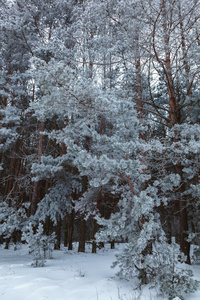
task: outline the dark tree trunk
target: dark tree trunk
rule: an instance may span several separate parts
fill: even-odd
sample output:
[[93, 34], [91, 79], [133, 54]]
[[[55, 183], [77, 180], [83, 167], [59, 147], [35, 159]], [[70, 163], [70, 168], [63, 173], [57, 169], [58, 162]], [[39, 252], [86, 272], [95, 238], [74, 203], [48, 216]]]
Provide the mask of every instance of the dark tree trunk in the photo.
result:
[[50, 230], [51, 222], [50, 217], [48, 216], [45, 221], [44, 225], [43, 226], [44, 230], [44, 234], [49, 235], [50, 234]]
[[67, 247], [68, 243], [68, 232], [69, 228], [68, 223], [69, 219], [68, 218], [68, 213], [67, 213], [65, 218], [64, 221], [64, 247]]
[[6, 240], [5, 249], [9, 249], [9, 245], [11, 238], [6, 238]]
[[96, 253], [97, 249], [97, 247], [95, 239], [95, 235], [97, 231], [97, 222], [95, 218], [93, 221], [93, 236], [92, 249], [92, 253]]
[[69, 225], [68, 240], [68, 250], [72, 250], [73, 248], [73, 235], [74, 219], [74, 210], [72, 210], [69, 216], [69, 223], [68, 227]]
[[111, 249], [115, 249], [115, 241], [114, 240], [110, 242], [110, 245]]
[[188, 234], [188, 217], [187, 210], [183, 202], [183, 206], [181, 203], [180, 206], [180, 250], [185, 254], [187, 258], [186, 263], [190, 264], [190, 244], [191, 243], [187, 242]]
[[86, 222], [84, 218], [82, 218], [80, 224], [79, 240], [78, 252], [85, 252], [85, 240], [86, 226]]
[[187, 259], [186, 263], [190, 264], [190, 244], [187, 240], [188, 236], [188, 222], [187, 203], [187, 199], [185, 199], [185, 197], [181, 195], [185, 190], [186, 189], [185, 184], [183, 178], [183, 173], [182, 166], [178, 165], [180, 166], [176, 166], [176, 170], [177, 172], [180, 176], [182, 180], [181, 179], [182, 182], [180, 190], [180, 196], [178, 210], [180, 211], [176, 212], [179, 214], [180, 226], [180, 250], [186, 255]]
[[58, 221], [57, 219], [57, 224], [55, 229], [56, 233], [56, 242], [54, 248], [56, 250], [60, 250], [61, 238], [61, 220], [60, 216]]

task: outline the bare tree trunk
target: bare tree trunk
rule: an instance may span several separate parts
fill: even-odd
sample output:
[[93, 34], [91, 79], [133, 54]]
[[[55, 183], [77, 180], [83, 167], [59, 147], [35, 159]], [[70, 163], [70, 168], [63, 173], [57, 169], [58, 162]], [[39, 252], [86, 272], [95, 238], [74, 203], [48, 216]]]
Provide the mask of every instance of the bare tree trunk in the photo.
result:
[[187, 259], [186, 263], [190, 264], [190, 244], [187, 240], [188, 236], [188, 221], [187, 202], [187, 198], [181, 195], [184, 191], [185, 189], [185, 185], [183, 179], [183, 175], [182, 166], [178, 165], [176, 167], [177, 174], [178, 173], [182, 179], [182, 183], [179, 193], [180, 191], [180, 197], [178, 205], [178, 211], [180, 223], [179, 233], [180, 235], [180, 250], [186, 255]]
[[69, 227], [68, 242], [68, 250], [72, 250], [73, 248], [73, 235], [74, 219], [74, 210], [73, 208], [69, 216]]
[[80, 224], [79, 240], [78, 252], [85, 252], [85, 240], [86, 226], [86, 222], [84, 218], [82, 217]]
[[165, 56], [165, 67], [163, 67], [166, 78], [167, 85], [169, 98], [170, 112], [170, 116], [172, 128], [174, 126], [177, 121], [176, 115], [177, 111], [175, 96], [174, 84], [173, 82], [171, 65], [170, 50], [170, 45], [169, 43], [170, 37], [168, 33], [167, 22], [166, 2], [166, 0], [162, 0], [162, 12], [163, 26], [164, 36]]
[[9, 249], [9, 245], [11, 238], [6, 238], [6, 240], [5, 249]]
[[92, 253], [96, 253], [97, 247], [95, 239], [95, 235], [97, 231], [97, 223], [96, 219], [93, 219], [93, 236], [92, 249]]
[[68, 229], [69, 231], [68, 222], [69, 222], [68, 213], [66, 213], [66, 216], [64, 220], [64, 247], [67, 247], [68, 243]]
[[[173, 83], [171, 64], [170, 55], [170, 46], [169, 41], [170, 37], [168, 33], [167, 26], [166, 0], [162, 0], [162, 6], [163, 28], [164, 33], [165, 53], [165, 69], [164, 69], [167, 81], [168, 93], [169, 96], [170, 114], [171, 123], [172, 127], [181, 119], [181, 112], [179, 107], [177, 107], [175, 96], [174, 84]], [[187, 262], [190, 263], [190, 245], [186, 239], [188, 235], [188, 221], [187, 210], [186, 206], [187, 206], [186, 200], [181, 197], [179, 200], [179, 212], [174, 213], [179, 214], [180, 218], [180, 248], [183, 253], [187, 256]], [[182, 179], [182, 186], [180, 189], [180, 195], [184, 191], [183, 174], [181, 165], [177, 165], [175, 169]], [[184, 46], [184, 38], [182, 35], [182, 46]], [[187, 64], [185, 67], [187, 72], [189, 71]]]
[[56, 237], [56, 242], [54, 248], [56, 250], [60, 250], [61, 240], [61, 217], [59, 217], [58, 221], [57, 219], [56, 229], [55, 227]]
[[141, 68], [141, 62], [140, 53], [140, 49], [139, 42], [140, 44], [139, 37], [139, 27], [138, 29], [136, 25], [135, 36], [135, 59], [136, 77], [136, 85], [137, 99], [138, 117], [141, 121], [143, 119], [143, 115], [144, 113], [143, 109], [142, 94], [142, 85]]

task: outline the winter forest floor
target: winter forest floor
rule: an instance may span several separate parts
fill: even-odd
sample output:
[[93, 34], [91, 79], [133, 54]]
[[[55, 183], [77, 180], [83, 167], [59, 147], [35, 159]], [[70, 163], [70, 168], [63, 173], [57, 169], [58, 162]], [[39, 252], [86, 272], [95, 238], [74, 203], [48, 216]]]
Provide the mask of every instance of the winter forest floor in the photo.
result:
[[[85, 253], [77, 253], [76, 246], [73, 251], [69, 251], [64, 248], [58, 251], [53, 251], [53, 260], [47, 260], [45, 267], [37, 268], [31, 267], [31, 256], [29, 255], [27, 246], [18, 246], [18, 249], [14, 251], [14, 246], [11, 245], [9, 250], [4, 250], [2, 245], [0, 249], [0, 299], [3, 300], [84, 300], [154, 300], [168, 299], [162, 296], [154, 289], [149, 289], [147, 286], [141, 290], [133, 290], [131, 282], [121, 280], [115, 276], [117, 270], [110, 267], [122, 245], [116, 245], [116, 249], [110, 251], [109, 245], [104, 249], [98, 250], [98, 254], [92, 254], [89, 247]], [[186, 296], [186, 300], [200, 300], [200, 290], [195, 293]], [[196, 278], [200, 279], [200, 266], [192, 266]]]

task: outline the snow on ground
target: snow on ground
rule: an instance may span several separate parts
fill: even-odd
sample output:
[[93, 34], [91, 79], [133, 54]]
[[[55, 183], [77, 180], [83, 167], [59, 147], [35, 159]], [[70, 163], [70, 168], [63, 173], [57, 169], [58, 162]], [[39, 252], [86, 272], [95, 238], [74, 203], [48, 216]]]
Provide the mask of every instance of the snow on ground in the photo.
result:
[[[115, 250], [110, 250], [108, 244], [105, 249], [99, 250], [97, 254], [91, 254], [89, 248], [86, 253], [77, 253], [77, 250], [72, 251], [68, 251], [64, 248], [59, 251], [54, 251], [52, 260], [47, 260], [45, 267], [39, 268], [33, 268], [31, 265], [31, 256], [28, 254], [28, 247], [24, 245], [15, 251], [13, 246], [8, 250], [0, 249], [0, 300], [134, 300], [138, 299], [143, 300], [161, 300], [168, 299], [158, 295], [156, 290], [149, 289], [145, 287], [142, 292], [134, 290], [130, 282], [119, 280], [115, 275], [117, 270], [110, 267], [115, 258], [115, 254], [118, 252], [121, 245], [117, 245]], [[200, 290], [194, 294], [191, 294], [186, 300], [200, 300]], [[196, 276], [200, 277], [200, 267], [195, 267], [194, 270]]]

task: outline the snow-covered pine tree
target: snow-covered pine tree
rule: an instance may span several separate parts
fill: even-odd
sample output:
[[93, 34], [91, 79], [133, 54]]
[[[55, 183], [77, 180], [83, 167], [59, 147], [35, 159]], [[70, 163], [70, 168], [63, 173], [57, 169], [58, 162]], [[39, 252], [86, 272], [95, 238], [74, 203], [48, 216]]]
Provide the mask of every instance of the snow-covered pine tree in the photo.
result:
[[[175, 197], [178, 196], [179, 205], [183, 200], [183, 192], [187, 189], [184, 185], [184, 190], [181, 187], [184, 181], [182, 171], [180, 172], [180, 166], [176, 166], [176, 164], [172, 163], [173, 167], [172, 169], [169, 169], [164, 156], [160, 161], [157, 157], [157, 163], [155, 169], [152, 165], [153, 161], [149, 158], [153, 157], [154, 150], [158, 155], [162, 153], [165, 154], [165, 150], [167, 149], [168, 138], [162, 144], [162, 139], [160, 144], [155, 140], [148, 140], [145, 146], [143, 151], [139, 146], [138, 152], [143, 154], [141, 158], [135, 155], [141, 162], [146, 162], [146, 166], [140, 167], [139, 169], [139, 164], [137, 170], [142, 169], [144, 175], [149, 175], [149, 178], [141, 184], [139, 184], [139, 192], [137, 195], [137, 189], [132, 188], [131, 181], [132, 179], [135, 183], [134, 174], [131, 173], [131, 177], [127, 177], [122, 174], [116, 174], [122, 179], [126, 182], [127, 180], [129, 192], [131, 191], [134, 201], [133, 199], [134, 214], [136, 210], [135, 203], [139, 202], [142, 208], [140, 215], [137, 220], [138, 223], [141, 222], [138, 235], [143, 232], [143, 228], [145, 228], [144, 233], [144, 242], [141, 238], [143, 246], [140, 246], [139, 251], [137, 254], [137, 259], [139, 256], [139, 260], [142, 264], [145, 261], [146, 257], [151, 256], [155, 241], [157, 244], [159, 240], [159, 233], [157, 237], [156, 228], [159, 228], [158, 232], [165, 234], [162, 227], [165, 222], [162, 218], [163, 216], [163, 207], [169, 209], [170, 205], [175, 203]], [[167, 97], [165, 95], [166, 108], [155, 104], [152, 93], [148, 96], [150, 97], [149, 102], [143, 101], [154, 109], [151, 111], [142, 106], [142, 110], [145, 110], [149, 112], [149, 116], [157, 116], [153, 118], [160, 123], [166, 123], [165, 127], [166, 126], [172, 127], [172, 131], [175, 131], [174, 124], [177, 122], [181, 122], [180, 116], [181, 110], [180, 106], [176, 111], [175, 108], [178, 104], [179, 100], [174, 98], [176, 94], [172, 97], [171, 93], [173, 89], [173, 83], [172, 74], [167, 71], [171, 68], [170, 61], [165, 60], [166, 65], [164, 65], [158, 56], [155, 46], [155, 42], [158, 43], [155, 34], [157, 28], [157, 24], [158, 20], [162, 26], [160, 27], [162, 32], [161, 33], [164, 40], [166, 48], [164, 49], [160, 49], [159, 55], [165, 55], [168, 59], [170, 54], [169, 51], [173, 54], [173, 45], [168, 42], [172, 40], [165, 39], [167, 26], [172, 26], [167, 23], [166, 16], [166, 7], [173, 5], [167, 1], [162, 1], [159, 3], [158, 10], [154, 9], [157, 4], [156, 0], [151, 7], [148, 7], [148, 3], [145, 3], [147, 6], [146, 16], [149, 17], [148, 13], [154, 12], [155, 19], [155, 23], [148, 23], [152, 25], [153, 41], [153, 47], [155, 58], [160, 66], [161, 71], [163, 71], [164, 75], [169, 80], [167, 84], [168, 85], [164, 84], [165, 89], [169, 95], [170, 107], [172, 111], [168, 109], [169, 106]], [[178, 234], [175, 233], [177, 241], [181, 246], [181, 251], [186, 254], [188, 260], [188, 245], [186, 240], [187, 234], [186, 232], [187, 228], [183, 225], [186, 220], [186, 211], [184, 203], [182, 207], [183, 208], [182, 212], [178, 216], [178, 221], [180, 225]], [[116, 217], [112, 217], [117, 221], [111, 225], [110, 221], [106, 220], [104, 224], [110, 227], [111, 232], [107, 231], [103, 238], [108, 234], [109, 238], [113, 238], [113, 234], [114, 235], [119, 238], [122, 235], [126, 237], [125, 232], [121, 227], [119, 228], [120, 212]], [[113, 10], [109, 11], [112, 21], [119, 25], [116, 30], [120, 30], [122, 24], [124, 25], [123, 13], [119, 14], [118, 15], [118, 11], [113, 9], [114, 5], [112, 2], [112, 9]], [[93, 158], [90, 155], [82, 153], [82, 157], [78, 156], [80, 160], [84, 158], [84, 154], [87, 162], [83, 162], [86, 169], [85, 172], [87, 172], [87, 168], [94, 163], [98, 165], [96, 157], [95, 156], [95, 161], [91, 162]], [[108, 140], [106, 140], [106, 146], [104, 149], [104, 154], [103, 158], [101, 162], [101, 169], [104, 169], [103, 174], [105, 174], [105, 166], [104, 162], [106, 161], [107, 169], [111, 160], [107, 160], [106, 153], [108, 146]], [[145, 264], [139, 270], [143, 281], [146, 281], [147, 277], [151, 280], [151, 276], [147, 270]], [[172, 148], [175, 146], [177, 141], [175, 135], [173, 140], [172, 138], [171, 144], [169, 149], [168, 158], [173, 156], [175, 154], [176, 157], [182, 154], [175, 153]], [[159, 175], [159, 166], [160, 162], [164, 168], [164, 172], [161, 178], [157, 176], [150, 177], [156, 174], [151, 173], [151, 168], [155, 170]], [[106, 179], [102, 181], [99, 178], [97, 179], [94, 178], [90, 183], [92, 186], [94, 181], [96, 186], [105, 184]], [[124, 198], [124, 202], [119, 202], [120, 211], [123, 212], [124, 205], [125, 206], [129, 207], [126, 202], [130, 201], [122, 194]], [[125, 97], [126, 93], [123, 89], [123, 84], [120, 93], [118, 89], [118, 96], [123, 95], [123, 96], [127, 104], [127, 98]], [[176, 31], [172, 38], [177, 38], [177, 36], [181, 39], [180, 35]], [[129, 219], [125, 212], [125, 215], [122, 220], [124, 219], [124, 223]], [[140, 202], [141, 198], [143, 200], [142, 203], [145, 203], [146, 211]], [[174, 14], [173, 17], [174, 24], [176, 24], [176, 14]], [[124, 136], [127, 137], [125, 129], [120, 125], [118, 126], [124, 129]], [[120, 164], [112, 162], [116, 168], [116, 165], [120, 167]], [[116, 170], [114, 167], [109, 169], [111, 177], [112, 169]], [[91, 9], [92, 2], [89, 2], [89, 9]], [[175, 194], [172, 192], [177, 188], [177, 193]], [[165, 229], [166, 232], [171, 225], [169, 222], [167, 230]], [[152, 229], [148, 226], [147, 224], [152, 224]], [[180, 64], [183, 62], [182, 57], [179, 62]], [[168, 244], [169, 240], [167, 240], [165, 245], [166, 247]], [[150, 149], [149, 154], [147, 150], [149, 146], [151, 150]], [[131, 267], [129, 266], [128, 270], [131, 272]], [[194, 71], [194, 78], [196, 77], [196, 73]], [[176, 66], [176, 70], [178, 71], [179, 67]], [[127, 4], [124, 0], [123, 5]], [[172, 34], [169, 30], [168, 35]], [[113, 137], [115, 134], [112, 129]], [[146, 159], [145, 152], [147, 152], [147, 157]], [[92, 170], [96, 169], [93, 165]], [[160, 245], [163, 243], [163, 239], [160, 243]], [[132, 25], [131, 21], [128, 25]], [[126, 27], [126, 31], [130, 33]], [[169, 112], [169, 116], [165, 114]], [[99, 158], [99, 154], [97, 154], [97, 158]], [[182, 254], [178, 252], [178, 256]], [[122, 27], [122, 32], [125, 27]], [[191, 89], [191, 84], [188, 88]], [[151, 93], [151, 86], [149, 86], [150, 90]], [[150, 124], [150, 129], [153, 124]], [[151, 74], [151, 67], [150, 72], [149, 77]], [[120, 145], [122, 150], [124, 148]], [[118, 234], [118, 227], [120, 232]], [[138, 175], [137, 180], [140, 178]], [[172, 48], [169, 50], [169, 46]], [[117, 121], [119, 118], [117, 115]], [[126, 116], [124, 120], [127, 120]], [[117, 16], [119, 18], [114, 18]], [[113, 145], [115, 144], [113, 140]], [[193, 84], [193, 81], [190, 83]], [[189, 90], [185, 90], [188, 92]], [[130, 194], [128, 198], [130, 198]], [[129, 5], [130, 7], [130, 0]], [[122, 226], [126, 227], [125, 225]], [[150, 28], [151, 31], [151, 25]], [[122, 266], [123, 269], [123, 263]]]
[[[23, 42], [18, 43], [11, 56], [19, 58], [19, 47], [23, 46], [25, 67], [20, 70], [20, 81], [15, 72], [19, 65], [13, 59], [14, 72], [9, 74], [9, 58], [4, 64], [7, 73], [3, 82], [2, 96], [6, 93], [14, 100], [18, 99], [13, 92], [13, 82], [17, 91], [22, 87], [23, 92], [28, 88], [24, 104], [20, 109], [28, 106], [31, 98], [30, 109], [27, 111], [34, 125], [38, 121], [37, 129], [28, 134], [28, 146], [17, 152], [19, 158], [22, 153], [31, 154], [27, 160], [32, 166], [32, 174], [35, 180], [34, 187], [28, 189], [29, 193], [22, 193], [20, 188], [12, 190], [12, 183], [23, 182], [13, 178], [15, 168], [9, 168], [9, 158], [3, 154], [3, 166], [10, 184], [3, 188], [7, 199], [11, 196], [10, 191], [22, 201], [32, 200], [31, 210], [37, 222], [44, 221], [44, 226], [48, 227], [45, 217], [60, 226], [59, 221], [70, 208], [72, 199], [78, 200], [74, 206], [85, 212], [84, 207], [90, 202], [90, 211], [86, 214], [98, 214], [98, 197], [92, 197], [96, 192], [105, 191], [119, 202], [109, 220], [97, 220], [103, 227], [98, 236], [98, 240], [124, 240], [129, 244], [116, 260], [120, 266], [120, 275], [126, 277], [137, 275], [143, 283], [158, 280], [162, 291], [174, 296], [176, 288], [169, 285], [171, 273], [179, 280], [183, 291], [187, 282], [189, 292], [197, 284], [175, 268], [183, 260], [183, 252], [190, 261], [188, 235], [196, 237], [195, 243], [198, 243], [199, 225], [198, 217], [199, 205], [199, 89], [198, 85], [199, 73], [199, 19], [197, 15], [199, 4], [196, 0], [171, 1], [167, 0], [140, 1], [130, 0], [120, 1], [106, 0], [70, 1], [66, 2], [52, 1], [50, 7], [47, 1], [9, 1], [8, 9], [10, 21], [6, 23], [6, 32]], [[21, 175], [27, 175], [26, 160], [19, 159], [11, 162], [10, 166], [16, 166]], [[6, 39], [2, 30], [4, 39], [1, 54], [6, 54]], [[4, 104], [2, 116], [7, 115], [6, 111], [11, 106]], [[162, 269], [169, 275], [165, 281]], [[73, 7], [73, 18], [69, 18]], [[15, 132], [16, 123], [12, 126]], [[4, 220], [9, 219], [6, 214]], [[39, 151], [35, 150], [39, 145]]]
[[[14, 212], [18, 215], [18, 208], [20, 211], [22, 203], [31, 201], [31, 205], [27, 213], [29, 216], [31, 211], [35, 213], [37, 202], [42, 198], [44, 193], [41, 191], [49, 188], [49, 182], [45, 186], [44, 182], [38, 185], [31, 182], [31, 165], [38, 160], [42, 153], [42, 148], [46, 149], [47, 142], [41, 143], [43, 136], [37, 132], [42, 128], [36, 119], [27, 108], [31, 102], [37, 101], [37, 97], [39, 90], [29, 72], [31, 64], [30, 57], [38, 57], [42, 60], [48, 62], [52, 55], [51, 50], [52, 44], [54, 44], [53, 35], [61, 23], [63, 32], [69, 22], [71, 10], [74, 4], [74, 0], [69, 2], [51, 1], [51, 6], [48, 1], [22, 1], [6, 1], [2, 4], [0, 12], [1, 14], [1, 71], [0, 94], [1, 98], [0, 107], [0, 123], [1, 127], [0, 148], [0, 156], [1, 154], [0, 167], [2, 176], [1, 181], [1, 195], [2, 207], [10, 207], [9, 212]], [[8, 221], [13, 218], [12, 214], [8, 218], [7, 213], [3, 219], [3, 227], [9, 227]], [[48, 148], [50, 155], [56, 151], [54, 145]], [[70, 39], [64, 39], [69, 48], [72, 43]], [[40, 147], [39, 154], [36, 150], [39, 144]], [[9, 228], [14, 228], [12, 223]], [[14, 233], [11, 237], [15, 238]]]
[[[28, 84], [29, 77], [27, 76], [26, 71], [29, 67], [30, 52], [26, 47], [23, 38], [23, 30], [21, 25], [25, 19], [19, 19], [18, 12], [14, 10], [16, 2], [5, 1], [1, 6], [0, 15], [1, 13], [1, 27], [0, 36], [1, 42], [1, 49], [0, 53], [1, 59], [0, 73], [1, 71], [0, 90], [0, 158], [2, 170], [1, 174], [0, 193], [2, 225], [2, 229], [7, 228], [4, 234], [8, 237], [7, 230], [9, 228], [9, 238], [6, 239], [6, 248], [8, 247], [9, 239], [12, 237], [15, 242], [17, 239], [16, 230], [20, 229], [18, 217], [25, 213], [27, 207], [26, 203], [28, 202], [27, 195], [28, 187], [30, 187], [30, 178], [27, 171], [27, 161], [26, 152], [28, 144], [27, 140], [29, 129], [29, 122], [24, 113], [31, 98], [29, 93]], [[2, 213], [5, 213], [4, 218]]]
[[54, 247], [55, 239], [55, 235], [54, 233], [48, 236], [45, 235], [44, 232], [42, 223], [39, 223], [38, 227], [35, 229], [32, 223], [29, 223], [24, 230], [22, 236], [22, 240], [26, 241], [28, 245], [29, 249], [29, 253], [33, 256], [33, 261], [32, 266], [37, 267], [43, 267], [45, 264], [45, 260], [48, 258], [52, 258], [52, 254]]

